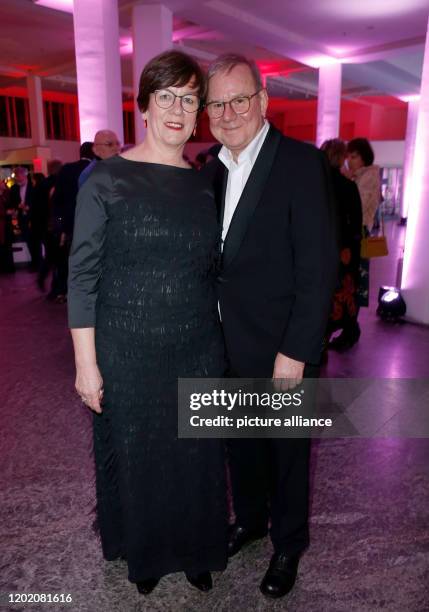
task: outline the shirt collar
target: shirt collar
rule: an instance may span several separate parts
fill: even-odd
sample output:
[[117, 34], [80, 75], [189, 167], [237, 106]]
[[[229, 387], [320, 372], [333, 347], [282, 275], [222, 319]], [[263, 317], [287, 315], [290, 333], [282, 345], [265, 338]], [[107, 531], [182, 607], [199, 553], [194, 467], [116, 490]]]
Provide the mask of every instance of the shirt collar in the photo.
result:
[[249, 161], [252, 165], [254, 164], [270, 127], [269, 123], [265, 118], [263, 126], [254, 138], [238, 156], [238, 161], [234, 162], [232, 155], [229, 149], [224, 145], [219, 152], [218, 157], [227, 168], [229, 170], [232, 164], [238, 166], [247, 161]]

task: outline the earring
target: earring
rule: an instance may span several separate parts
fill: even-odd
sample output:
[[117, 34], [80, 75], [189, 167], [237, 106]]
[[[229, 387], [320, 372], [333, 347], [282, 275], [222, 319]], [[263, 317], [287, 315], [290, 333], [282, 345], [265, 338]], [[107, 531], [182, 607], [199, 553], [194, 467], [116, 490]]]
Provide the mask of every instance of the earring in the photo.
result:
[[192, 134], [195, 138], [197, 130], [197, 125], [196, 123], [193, 131]]
[[144, 119], [144, 124], [146, 129], [148, 125], [147, 119]]

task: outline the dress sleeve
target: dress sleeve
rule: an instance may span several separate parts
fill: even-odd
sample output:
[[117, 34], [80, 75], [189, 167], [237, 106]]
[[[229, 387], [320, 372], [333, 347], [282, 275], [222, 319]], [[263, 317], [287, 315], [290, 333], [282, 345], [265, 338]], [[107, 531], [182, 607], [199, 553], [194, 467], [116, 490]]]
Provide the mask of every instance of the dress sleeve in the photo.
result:
[[371, 231], [373, 224], [375, 214], [381, 200], [381, 186], [378, 167], [373, 166], [368, 169], [358, 178], [357, 183], [362, 203], [363, 223]]
[[70, 328], [80, 328], [95, 327], [95, 312], [99, 281], [102, 276], [104, 248], [108, 217], [106, 204], [112, 195], [112, 183], [109, 171], [102, 162], [99, 162], [85, 183], [79, 191], [77, 201], [75, 216], [74, 232], [69, 261], [68, 300], [68, 320]]

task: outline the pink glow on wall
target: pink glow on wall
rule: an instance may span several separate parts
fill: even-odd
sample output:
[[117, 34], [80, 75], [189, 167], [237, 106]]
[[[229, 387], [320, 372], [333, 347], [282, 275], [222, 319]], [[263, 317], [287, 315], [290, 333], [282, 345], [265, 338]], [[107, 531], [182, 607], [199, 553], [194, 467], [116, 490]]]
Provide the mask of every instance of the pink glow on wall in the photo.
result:
[[402, 287], [407, 307], [407, 317], [416, 322], [429, 324], [429, 266], [428, 253], [429, 217], [429, 152], [427, 144], [429, 140], [429, 20], [428, 23], [426, 43], [421, 84], [421, 95], [417, 123], [416, 140], [412, 168], [410, 168], [412, 185], [405, 244], [402, 280]]
[[32, 160], [34, 172], [42, 173], [43, 171], [43, 163], [41, 158], [33, 158], [33, 160]]
[[35, 4], [46, 7], [47, 8], [51, 8], [57, 10], [73, 13], [73, 0], [35, 0]]
[[133, 53], [133, 44], [132, 37], [120, 37], [120, 54], [123, 55], [129, 55]]
[[323, 0], [323, 7], [327, 17], [332, 16], [333, 18], [344, 17], [360, 19], [377, 18], [382, 18], [388, 15], [406, 15], [411, 9], [427, 8], [427, 0], [361, 0], [354, 2], [340, 2], [337, 0]]
[[339, 136], [342, 78], [342, 66], [338, 63], [330, 63], [319, 68], [318, 114], [317, 115], [317, 123], [316, 146], [320, 147], [322, 143], [329, 139], [337, 138]]
[[80, 132], [82, 141], [92, 141], [95, 133], [99, 130], [109, 128], [117, 134], [120, 141], [123, 143], [122, 91], [120, 58], [118, 46], [119, 36], [118, 8], [117, 0], [74, 0], [74, 29]]
[[418, 118], [419, 104], [419, 96], [416, 96], [417, 99], [410, 100], [408, 103], [407, 122], [407, 126], [405, 142], [405, 147], [403, 173], [403, 191], [401, 205], [401, 218], [407, 218], [408, 211], [413, 202], [414, 194], [414, 190], [413, 169]]
[[406, 103], [419, 101], [420, 100], [420, 96], [419, 94], [415, 94], [413, 95], [409, 95], [399, 96], [399, 99]]
[[323, 66], [331, 65], [340, 63], [341, 60], [332, 57], [327, 55], [311, 55], [313, 56], [308, 56], [301, 59], [301, 62], [314, 68], [319, 68]]

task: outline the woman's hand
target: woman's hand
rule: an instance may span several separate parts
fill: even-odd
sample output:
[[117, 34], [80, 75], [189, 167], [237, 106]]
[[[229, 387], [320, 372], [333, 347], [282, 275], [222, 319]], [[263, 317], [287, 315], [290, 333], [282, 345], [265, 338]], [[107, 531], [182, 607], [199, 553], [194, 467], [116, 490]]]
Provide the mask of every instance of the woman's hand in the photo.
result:
[[93, 365], [89, 366], [81, 367], [77, 368], [75, 387], [82, 400], [90, 409], [99, 414], [102, 412], [101, 404], [103, 397], [103, 381], [97, 365]]

